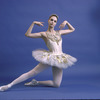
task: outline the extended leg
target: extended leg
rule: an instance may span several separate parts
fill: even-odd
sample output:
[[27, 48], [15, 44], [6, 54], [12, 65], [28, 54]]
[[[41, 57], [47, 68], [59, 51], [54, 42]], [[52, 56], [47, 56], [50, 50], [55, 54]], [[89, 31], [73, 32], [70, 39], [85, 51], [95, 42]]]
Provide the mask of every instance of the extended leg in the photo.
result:
[[10, 88], [14, 85], [24, 81], [30, 78], [31, 77], [32, 77], [44, 70], [49, 67], [49, 66], [45, 64], [39, 63], [37, 66], [30, 71], [21, 75], [21, 76], [16, 79], [10, 83], [11, 84], [5, 85], [0, 87], [0, 91], [4, 91]]
[[56, 87], [59, 87], [61, 83], [62, 80], [63, 70], [56, 67], [52, 67], [53, 76], [53, 80], [42, 81], [38, 81], [39, 84], [44, 85]]

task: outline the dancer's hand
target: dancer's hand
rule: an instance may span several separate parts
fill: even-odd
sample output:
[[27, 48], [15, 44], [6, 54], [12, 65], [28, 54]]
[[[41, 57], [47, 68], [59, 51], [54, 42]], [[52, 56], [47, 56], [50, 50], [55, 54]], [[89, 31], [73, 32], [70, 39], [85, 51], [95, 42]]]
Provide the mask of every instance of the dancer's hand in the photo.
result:
[[45, 22], [41, 22], [35, 21], [32, 23], [35, 24], [39, 26], [44, 26], [43, 23]]
[[66, 21], [62, 21], [64, 22], [60, 24], [59, 28], [61, 29], [65, 27], [65, 26], [68, 22], [65, 20]]

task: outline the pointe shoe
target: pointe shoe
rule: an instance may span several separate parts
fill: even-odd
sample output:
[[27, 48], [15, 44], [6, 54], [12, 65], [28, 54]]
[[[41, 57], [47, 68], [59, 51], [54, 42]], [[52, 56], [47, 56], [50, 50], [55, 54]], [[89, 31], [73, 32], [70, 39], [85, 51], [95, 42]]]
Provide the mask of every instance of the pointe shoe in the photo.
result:
[[24, 84], [26, 86], [34, 86], [39, 85], [38, 81], [34, 79], [32, 81]]
[[5, 85], [0, 87], [0, 91], [5, 91], [9, 89], [8, 85]]

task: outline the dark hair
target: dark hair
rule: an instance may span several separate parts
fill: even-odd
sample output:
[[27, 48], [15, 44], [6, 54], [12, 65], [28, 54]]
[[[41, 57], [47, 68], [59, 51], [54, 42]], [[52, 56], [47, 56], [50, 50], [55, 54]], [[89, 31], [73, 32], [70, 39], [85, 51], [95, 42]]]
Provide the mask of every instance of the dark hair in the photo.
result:
[[49, 16], [49, 20], [52, 16], [55, 16], [57, 19], [58, 21], [58, 16], [55, 14], [53, 14]]

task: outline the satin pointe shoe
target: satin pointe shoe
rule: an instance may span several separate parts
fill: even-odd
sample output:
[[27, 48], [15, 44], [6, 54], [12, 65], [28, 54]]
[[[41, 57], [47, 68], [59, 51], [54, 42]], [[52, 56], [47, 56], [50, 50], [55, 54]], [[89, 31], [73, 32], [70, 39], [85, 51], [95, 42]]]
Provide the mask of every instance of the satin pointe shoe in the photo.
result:
[[39, 85], [38, 81], [34, 79], [31, 80], [33, 81], [25, 83], [24, 85], [27, 86], [34, 86]]

